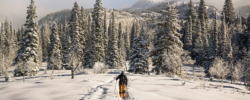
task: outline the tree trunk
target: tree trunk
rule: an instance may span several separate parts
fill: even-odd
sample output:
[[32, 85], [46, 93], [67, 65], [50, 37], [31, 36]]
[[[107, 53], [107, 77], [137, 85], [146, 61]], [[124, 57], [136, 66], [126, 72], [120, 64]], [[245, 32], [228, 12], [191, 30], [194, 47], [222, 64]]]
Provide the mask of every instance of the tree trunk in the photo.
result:
[[233, 80], [232, 76], [231, 75], [231, 85]]
[[223, 83], [223, 77], [222, 79], [222, 85]]
[[74, 72], [72, 67], [71, 72], [71, 77], [72, 75], [71, 79], [74, 79]]
[[23, 82], [25, 82], [25, 77], [23, 73]]

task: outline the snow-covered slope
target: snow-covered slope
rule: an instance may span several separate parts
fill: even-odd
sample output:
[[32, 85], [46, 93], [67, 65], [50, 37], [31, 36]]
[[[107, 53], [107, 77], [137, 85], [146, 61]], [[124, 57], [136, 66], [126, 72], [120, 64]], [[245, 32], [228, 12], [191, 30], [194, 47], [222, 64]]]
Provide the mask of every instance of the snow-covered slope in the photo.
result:
[[140, 0], [134, 4], [131, 8], [132, 9], [145, 9], [159, 5], [160, 3], [164, 3], [168, 1], [169, 0]]
[[[112, 70], [107, 74], [76, 74], [75, 79], [71, 79], [70, 74], [70, 70], [63, 70], [59, 71], [55, 71], [53, 75], [55, 76], [53, 80], [50, 79], [51, 70], [46, 74], [42, 71], [38, 75], [34, 77], [26, 77], [26, 82], [22, 82], [22, 77], [18, 77], [13, 81], [8, 83], [4, 82], [4, 77], [0, 77], [0, 100], [120, 100], [118, 96], [118, 87], [115, 78], [120, 72], [119, 70]], [[220, 82], [194, 81], [191, 79], [193, 78], [192, 71], [192, 67], [184, 66], [186, 72], [185, 76], [192, 80], [186, 80], [185, 85], [181, 85], [185, 80], [174, 77], [168, 77], [164, 75], [160, 76], [152, 75], [138, 75], [126, 73], [129, 80], [128, 85], [128, 89], [129, 93], [132, 98], [128, 100], [249, 100], [250, 96], [249, 90], [245, 92], [245, 88], [242, 83], [238, 83], [230, 84], [230, 81], [226, 81], [223, 85], [225, 87], [220, 90], [219, 86], [222, 84]], [[43, 63], [41, 70], [46, 69], [46, 63]], [[199, 70], [197, 67], [195, 71], [197, 76], [200, 70]]]

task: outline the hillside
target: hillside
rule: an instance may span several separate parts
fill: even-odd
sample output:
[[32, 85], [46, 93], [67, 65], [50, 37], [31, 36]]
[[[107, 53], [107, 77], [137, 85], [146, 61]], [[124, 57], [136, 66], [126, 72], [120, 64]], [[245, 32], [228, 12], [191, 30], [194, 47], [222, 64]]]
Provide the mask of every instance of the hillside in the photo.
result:
[[[168, 0], [161, 0], [157, 2], [156, 1], [149, 6], [147, 4], [153, 1], [149, 0], [141, 0], [136, 3], [135, 4], [135, 5], [130, 8], [124, 9], [122, 10], [124, 11], [131, 12], [129, 13], [140, 15], [138, 16], [143, 16], [143, 14], [147, 13], [152, 15], [152, 14], [152, 13], [156, 13], [158, 14], [153, 14], [154, 15], [160, 14], [162, 10], [166, 9], [166, 1]], [[169, 2], [171, 6], [172, 5], [176, 7], [174, 8], [178, 10], [178, 14], [180, 15], [179, 18], [181, 19], [185, 18], [185, 16], [186, 12], [189, 7], [188, 6], [189, 3], [187, 2], [185, 2], [181, 0], [173, 0]], [[211, 5], [207, 5], [207, 10], [210, 18], [214, 18], [214, 12], [217, 12], [217, 16], [221, 16], [220, 11], [216, 7]], [[199, 3], [197, 1], [196, 3], [194, 3], [195, 8], [198, 12]]]
[[140, 0], [134, 4], [130, 9], [146, 9], [157, 6], [158, 5], [161, 3], [165, 3], [169, 0]]
[[236, 13], [240, 13], [246, 18], [249, 16], [250, 12], [249, 13], [250, 9], [250, 5], [245, 6], [239, 7], [235, 9]]
[[[107, 26], [109, 25], [109, 21], [111, 16], [111, 13], [114, 11], [115, 12], [117, 28], [118, 28], [118, 25], [121, 21], [124, 30], [122, 31], [125, 31], [126, 25], [129, 29], [127, 30], [130, 30], [130, 26], [131, 28], [134, 21], [135, 23], [135, 20], [138, 20], [143, 21], [144, 19], [140, 17], [136, 16], [133, 14], [131, 14], [127, 12], [114, 9], [115, 10], [111, 9], [108, 9], [106, 10], [107, 14]], [[64, 22], [66, 16], [66, 18], [68, 22], [70, 18], [70, 14], [71, 10], [67, 9], [65, 10], [60, 11], [53, 13], [49, 14], [43, 18], [39, 20], [39, 23], [40, 25], [44, 23], [45, 22], [47, 22], [51, 24], [51, 26], [54, 21], [60, 24]], [[90, 14], [93, 10], [94, 9], [85, 9], [86, 16]]]

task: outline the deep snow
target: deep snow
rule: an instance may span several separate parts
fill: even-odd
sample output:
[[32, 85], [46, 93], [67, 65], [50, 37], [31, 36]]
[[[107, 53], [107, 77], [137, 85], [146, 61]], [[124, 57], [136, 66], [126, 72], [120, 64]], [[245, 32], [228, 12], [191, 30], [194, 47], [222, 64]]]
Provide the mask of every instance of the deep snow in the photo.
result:
[[[71, 79], [70, 75], [70, 71], [61, 71], [59, 75], [59, 71], [55, 71], [53, 81], [49, 78], [51, 71], [48, 71], [48, 74], [44, 74], [44, 71], [40, 71], [40, 73], [35, 77], [26, 77], [26, 82], [22, 82], [22, 77], [17, 77], [16, 80], [8, 83], [4, 82], [4, 78], [0, 76], [0, 100], [118, 100], [118, 88], [116, 85], [116, 90], [114, 90], [116, 81], [113, 79], [119, 74], [119, 70], [112, 70], [106, 74], [90, 74], [86, 75], [76, 74], [75, 79]], [[229, 81], [224, 84], [224, 88], [221, 93], [218, 88], [215, 87], [222, 84], [218, 82], [206, 82], [206, 89], [202, 89], [198, 86], [202, 85], [203, 81], [187, 81], [184, 87], [182, 84], [184, 80], [176, 78], [171, 77], [167, 77], [163, 75], [158, 76], [154, 75], [137, 75], [126, 73], [129, 79], [129, 83], [128, 88], [130, 95], [135, 100], [249, 100], [250, 96], [249, 90], [244, 96], [244, 91], [245, 89], [243, 85], [239, 83], [232, 84], [231, 85]], [[184, 67], [190, 71], [191, 67]], [[41, 69], [46, 68], [44, 63]], [[235, 88], [235, 92], [233, 93], [234, 88]]]

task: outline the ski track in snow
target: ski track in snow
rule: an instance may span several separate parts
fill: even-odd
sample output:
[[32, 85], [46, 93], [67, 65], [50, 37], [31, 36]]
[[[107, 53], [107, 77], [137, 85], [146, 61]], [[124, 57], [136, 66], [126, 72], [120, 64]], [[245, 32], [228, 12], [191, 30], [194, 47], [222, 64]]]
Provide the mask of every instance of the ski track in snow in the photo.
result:
[[[101, 100], [99, 99], [104, 100], [123, 100], [119, 97], [119, 93], [118, 90], [119, 92], [118, 84], [116, 84], [115, 91], [114, 90], [114, 85], [116, 81], [115, 80], [116, 77], [113, 78], [115, 79], [111, 79], [97, 86], [93, 86], [93, 87], [87, 90], [90, 92], [80, 99], [81, 100]], [[130, 97], [125, 100], [137, 100], [135, 99], [130, 95]]]

